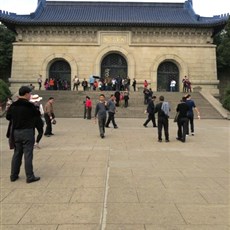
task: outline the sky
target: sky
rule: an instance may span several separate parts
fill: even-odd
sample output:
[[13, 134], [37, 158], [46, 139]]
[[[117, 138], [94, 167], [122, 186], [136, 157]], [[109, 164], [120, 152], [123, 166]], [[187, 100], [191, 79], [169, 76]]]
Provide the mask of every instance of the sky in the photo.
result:
[[[193, 7], [196, 13], [202, 16], [210, 17], [211, 16], [223, 14], [230, 13], [230, 0], [193, 0]], [[37, 6], [37, 0], [0, 0], [0, 10], [3, 10], [19, 14], [29, 14], [35, 11], [35, 10]], [[143, 0], [145, 1], [137, 0], [125, 0], [127, 2], [185, 2], [185, 0]], [[113, 0], [115, 1], [119, 1], [123, 2], [125, 1], [117, 0]], [[63, 1], [71, 1], [69, 0], [62, 0]], [[104, 1], [102, 0], [96, 0], [97, 1]], [[71, 0], [74, 1], [79, 1], [77, 0]], [[60, 1], [60, 0], [56, 0], [56, 1]], [[95, 0], [91, 0], [91, 1], [95, 1]], [[111, 0], [107, 0], [105, 1], [109, 1]]]

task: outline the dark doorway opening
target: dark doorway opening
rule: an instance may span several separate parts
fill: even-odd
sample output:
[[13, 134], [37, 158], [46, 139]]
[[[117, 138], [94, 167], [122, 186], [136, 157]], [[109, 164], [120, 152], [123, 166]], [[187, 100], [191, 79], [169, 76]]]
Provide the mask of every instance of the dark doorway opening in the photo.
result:
[[126, 59], [121, 55], [117, 53], [110, 53], [112, 54], [108, 54], [102, 61], [101, 66], [101, 78], [106, 80], [110, 83], [111, 79], [115, 78], [119, 76], [124, 79], [125, 78], [127, 78], [127, 74], [128, 70], [127, 63]]
[[165, 61], [159, 65], [157, 72], [157, 91], [170, 91], [170, 82], [173, 80], [177, 81], [176, 82], [176, 84], [175, 91], [179, 92], [179, 70], [177, 66], [177, 65], [172, 62], [168, 61]]
[[64, 60], [57, 60], [52, 63], [49, 70], [49, 79], [52, 78], [55, 80], [55, 84], [54, 89], [59, 90], [70, 90], [71, 88], [71, 68], [69, 64], [69, 63]]

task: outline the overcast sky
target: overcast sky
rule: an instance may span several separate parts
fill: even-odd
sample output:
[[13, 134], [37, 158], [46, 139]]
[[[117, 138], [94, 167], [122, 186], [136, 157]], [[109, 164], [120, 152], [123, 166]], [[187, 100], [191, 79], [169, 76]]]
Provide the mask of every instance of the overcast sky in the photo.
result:
[[[230, 0], [193, 0], [193, 7], [196, 13], [202, 16], [210, 16], [223, 14], [228, 13], [230, 13]], [[19, 14], [28, 14], [35, 11], [37, 4], [37, 0], [0, 0], [0, 10], [4, 10], [9, 12], [13, 12]], [[126, 0], [126, 2], [185, 2], [185, 0], [143, 0], [145, 1], [137, 0]], [[63, 1], [71, 1], [69, 0], [62, 0]], [[74, 1], [79, 1], [77, 0], [71, 0]], [[56, 1], [60, 1], [60, 0], [56, 0]], [[116, 0], [114, 1], [118, 1], [120, 0]], [[123, 2], [125, 1], [120, 1]]]

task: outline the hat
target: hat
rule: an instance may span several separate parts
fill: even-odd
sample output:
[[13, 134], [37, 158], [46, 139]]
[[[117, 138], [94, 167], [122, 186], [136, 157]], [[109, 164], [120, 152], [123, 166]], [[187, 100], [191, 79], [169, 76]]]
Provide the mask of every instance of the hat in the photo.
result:
[[39, 97], [39, 95], [35, 94], [31, 96], [30, 101], [33, 102], [38, 102], [42, 100], [42, 97]]

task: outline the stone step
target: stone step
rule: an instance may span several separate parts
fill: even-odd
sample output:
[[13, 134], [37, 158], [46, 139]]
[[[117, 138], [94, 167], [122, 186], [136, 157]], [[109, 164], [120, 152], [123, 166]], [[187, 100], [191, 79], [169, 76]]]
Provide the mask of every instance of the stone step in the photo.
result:
[[[93, 105], [92, 114], [93, 116], [96, 103], [98, 102], [98, 98], [101, 93], [105, 94], [107, 101], [113, 92], [114, 91], [107, 91], [103, 92], [97, 91], [85, 91], [87, 92], [79, 91], [45, 91], [34, 91], [33, 93], [43, 97], [42, 102], [44, 106], [50, 96], [55, 98], [54, 108], [56, 117], [71, 118], [78, 118], [83, 117], [84, 109], [83, 101], [84, 101], [87, 94], [92, 100]], [[144, 96], [142, 92], [130, 92], [129, 108], [118, 107], [118, 112], [115, 117], [124, 118], [141, 118], [145, 119], [147, 116], [144, 112], [147, 106], [144, 103]], [[217, 110], [213, 108], [209, 102], [199, 93], [192, 93], [192, 97], [200, 111], [202, 118], [209, 119], [222, 119], [222, 117]], [[167, 100], [170, 104], [171, 109], [170, 118], [174, 117], [176, 113], [176, 108], [184, 93], [180, 93], [176, 92], [175, 93], [167, 92], [155, 92], [154, 94], [157, 98], [161, 95], [164, 95], [166, 102]]]

